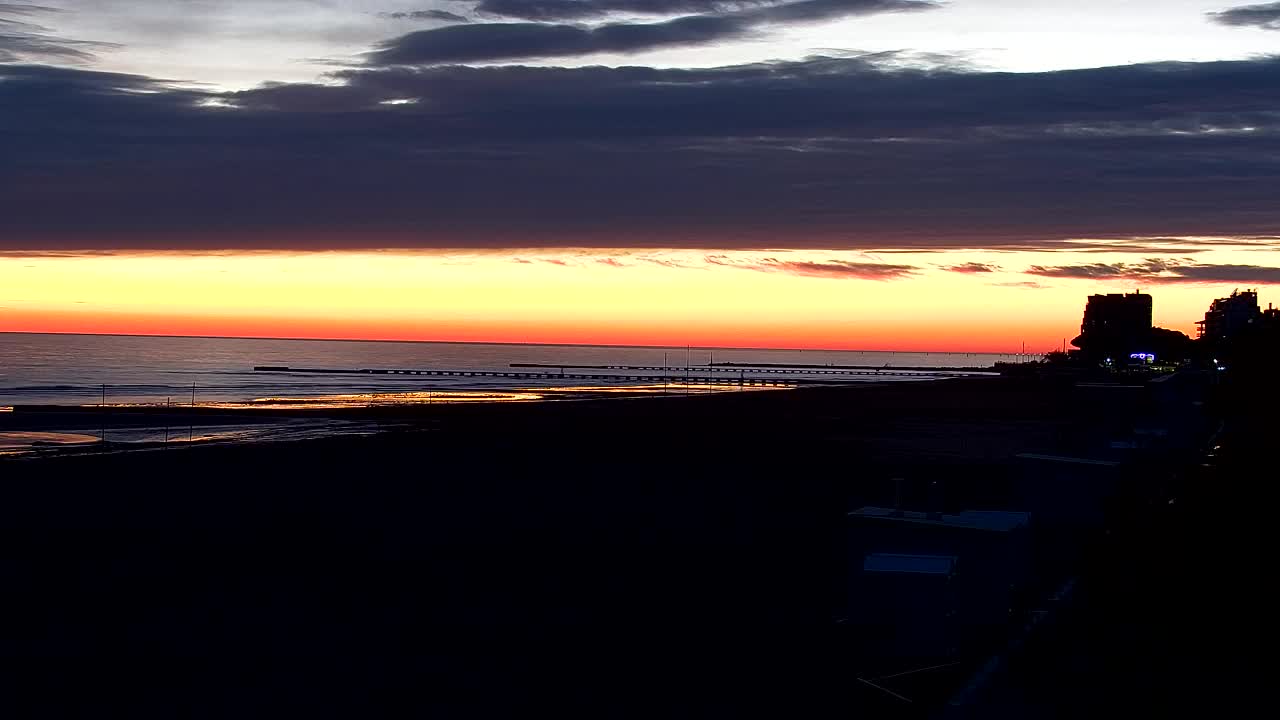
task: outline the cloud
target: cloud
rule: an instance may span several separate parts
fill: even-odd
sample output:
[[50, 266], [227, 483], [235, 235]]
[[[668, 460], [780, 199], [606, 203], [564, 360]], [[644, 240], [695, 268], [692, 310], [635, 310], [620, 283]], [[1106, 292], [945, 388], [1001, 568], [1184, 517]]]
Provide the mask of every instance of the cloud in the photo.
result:
[[[8, 250], [0, 249], [0, 258], [47, 259], [79, 258], [86, 257], [109, 257], [118, 253], [108, 250], [83, 250], [67, 251], [45, 250]], [[28, 265], [24, 267], [36, 267]]]
[[26, 64], [0, 65], [0, 250], [118, 249], [543, 248], [583, 247], [889, 250], [972, 249], [1080, 249], [1079, 237], [1158, 252], [1202, 242], [1246, 242], [1280, 233], [1274, 197], [1280, 182], [1280, 58], [1201, 63], [1170, 63], [1022, 74], [913, 66], [905, 54], [883, 53], [711, 68], [461, 66], [343, 69], [324, 84], [280, 84], [227, 93], [179, 87], [155, 78]]
[[988, 285], [995, 287], [1022, 288], [1041, 289], [1047, 287], [1044, 285], [1034, 281], [1014, 281], [1012, 282], [989, 283]]
[[795, 2], [717, 13], [687, 15], [650, 23], [615, 22], [591, 26], [533, 22], [511, 22], [458, 25], [418, 31], [388, 40], [366, 56], [368, 62], [376, 66], [445, 64], [579, 56], [601, 53], [635, 53], [672, 47], [685, 47], [753, 37], [768, 25], [807, 23], [843, 17], [934, 9], [940, 5], [929, 0], [800, 0]]
[[1185, 282], [1208, 283], [1280, 284], [1280, 267], [1273, 267], [1239, 264], [1221, 264], [1219, 265], [1200, 265], [1187, 267], [1179, 270], [1180, 281]]
[[640, 261], [654, 264], [663, 267], [675, 269], [690, 269], [705, 270], [708, 268], [704, 265], [697, 265], [682, 261], [669, 258], [655, 257], [639, 257]]
[[1137, 263], [1091, 264], [1056, 266], [1031, 266], [1026, 273], [1047, 277], [1101, 280], [1121, 280], [1146, 284], [1207, 283], [1280, 284], [1280, 267], [1233, 264], [1200, 264], [1178, 259], [1151, 258]]
[[[684, 258], [671, 256], [665, 253], [648, 255], [625, 252], [616, 254], [601, 254], [590, 249], [574, 248], [574, 252], [553, 254], [553, 250], [532, 258], [523, 255], [510, 258], [510, 262], [521, 264], [545, 263], [568, 267], [584, 267], [590, 265], [602, 265], [619, 269], [636, 267], [638, 263], [649, 263], [667, 268], [678, 269], [707, 270], [706, 264]], [[563, 252], [572, 249], [562, 248]]]
[[783, 272], [803, 276], [845, 279], [878, 280], [900, 279], [915, 274], [917, 269], [913, 266], [878, 263], [839, 261], [768, 261], [762, 265], [760, 269]]
[[698, 15], [734, 15], [779, 21], [790, 19], [844, 16], [854, 14], [922, 9], [941, 6], [941, 2], [929, 0], [612, 0], [481, 0], [474, 9], [482, 15], [540, 22], [596, 19], [616, 14], [665, 16]]
[[1170, 277], [1186, 264], [1182, 261], [1156, 258], [1150, 258], [1137, 263], [1115, 263], [1111, 264], [1099, 263], [1059, 266], [1033, 266], [1026, 271], [1029, 274], [1051, 277], [1087, 279], [1136, 279], [1147, 280], [1158, 277]]
[[972, 262], [947, 267], [943, 269], [953, 272], [971, 274], [996, 272], [1000, 270], [999, 266], [988, 264]]
[[68, 39], [58, 36], [49, 28], [34, 22], [37, 17], [59, 13], [55, 8], [24, 3], [0, 3], [0, 63], [41, 62], [83, 64], [93, 60], [96, 52], [113, 49], [119, 46], [109, 43]]
[[716, 16], [690, 16], [659, 23], [641, 24], [618, 23], [591, 28], [568, 25], [553, 25], [533, 23], [504, 23], [459, 25], [415, 32], [388, 41], [366, 57], [373, 65], [422, 65], [575, 56], [596, 53], [631, 53], [668, 47], [696, 45], [748, 36], [753, 28], [741, 21]]
[[437, 9], [426, 9], [428, 10], [391, 12], [381, 13], [382, 17], [399, 20], [426, 20], [456, 23], [469, 23], [470, 19], [462, 15], [448, 11]]
[[901, 279], [915, 274], [918, 269], [914, 266], [868, 262], [833, 260], [795, 261], [767, 257], [758, 259], [734, 257], [723, 255], [708, 255], [703, 260], [709, 265], [737, 268], [762, 272], [793, 274], [803, 276], [839, 279], [882, 280]]
[[1242, 6], [1231, 8], [1223, 11], [1207, 13], [1214, 22], [1224, 25], [1233, 26], [1250, 26], [1268, 30], [1280, 30], [1280, 2], [1266, 3]]
[[617, 13], [640, 15], [661, 15], [668, 16], [686, 14], [721, 13], [745, 7], [774, 4], [769, 0], [646, 0], [483, 0], [476, 5], [477, 12], [486, 15], [532, 21], [556, 21], [593, 19]]
[[1123, 263], [1109, 264], [1094, 264], [1059, 266], [1050, 266], [1032, 265], [1026, 272], [1030, 274], [1051, 277], [1082, 279], [1106, 279], [1129, 278], [1138, 276], [1147, 277], [1146, 273], [1131, 269], [1128, 265]]
[[931, 0], [799, 0], [740, 11], [737, 15], [755, 24], [780, 24], [803, 23], [857, 16], [886, 13], [915, 12], [943, 8], [942, 3]]

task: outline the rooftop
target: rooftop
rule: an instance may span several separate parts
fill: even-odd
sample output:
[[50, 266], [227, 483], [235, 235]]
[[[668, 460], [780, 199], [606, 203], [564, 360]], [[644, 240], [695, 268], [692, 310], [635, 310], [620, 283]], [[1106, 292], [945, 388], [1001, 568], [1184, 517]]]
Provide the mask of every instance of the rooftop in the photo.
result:
[[872, 507], [868, 506], [850, 513], [849, 517], [858, 517], [937, 526], [1005, 532], [1011, 531], [1028, 525], [1030, 518], [1029, 513], [1008, 511], [965, 511], [955, 514], [930, 515], [929, 513], [910, 511], [896, 511], [890, 508]]
[[1119, 467], [1121, 463], [1116, 461], [1091, 458], [1073, 457], [1041, 454], [1037, 453], [1020, 453], [1016, 457], [1020, 459], [1072, 464], [1077, 464], [1098, 466], [1105, 467]]

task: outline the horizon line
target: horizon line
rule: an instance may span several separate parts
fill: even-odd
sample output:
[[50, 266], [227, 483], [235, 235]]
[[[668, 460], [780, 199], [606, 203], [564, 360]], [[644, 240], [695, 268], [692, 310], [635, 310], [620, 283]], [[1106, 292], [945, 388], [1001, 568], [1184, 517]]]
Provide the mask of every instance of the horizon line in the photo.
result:
[[[330, 338], [257, 336], [124, 333], [63, 332], [47, 331], [16, 331], [0, 330], [0, 335], [33, 335], [58, 336], [115, 337], [197, 339], [260, 340], [308, 342], [341, 342], [407, 344], [428, 344], [557, 347], [582, 347], [648, 349], [681, 349], [678, 345], [582, 343], [526, 342], [432, 340], [417, 340], [378, 338]], [[1035, 352], [1029, 353], [986, 351], [904, 350], [884, 349], [853, 349], [692, 345], [684, 345], [688, 349], [754, 351], [813, 352], [900, 353], [909, 354], [968, 355], [1020, 356], [1044, 354]]]

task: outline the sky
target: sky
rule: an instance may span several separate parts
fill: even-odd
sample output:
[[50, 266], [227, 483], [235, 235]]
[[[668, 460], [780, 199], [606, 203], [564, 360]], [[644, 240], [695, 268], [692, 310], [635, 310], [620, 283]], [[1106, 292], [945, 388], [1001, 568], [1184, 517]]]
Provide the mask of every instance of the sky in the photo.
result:
[[1141, 290], [1154, 294], [1157, 324], [1191, 333], [1210, 301], [1237, 288], [1258, 288], [1264, 303], [1280, 299], [1280, 5], [1162, 0], [306, 0], [0, 0], [0, 331], [27, 331], [973, 351], [1049, 350], [1076, 335], [1087, 294]]

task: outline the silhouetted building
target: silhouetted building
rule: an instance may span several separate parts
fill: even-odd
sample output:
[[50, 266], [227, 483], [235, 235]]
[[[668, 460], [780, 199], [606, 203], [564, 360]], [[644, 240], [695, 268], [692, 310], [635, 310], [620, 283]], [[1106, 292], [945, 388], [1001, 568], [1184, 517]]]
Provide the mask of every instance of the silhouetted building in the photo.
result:
[[1260, 325], [1263, 332], [1272, 333], [1280, 332], [1280, 310], [1269, 303], [1267, 309], [1262, 312]]
[[1072, 342], [1090, 355], [1127, 358], [1130, 353], [1147, 352], [1146, 346], [1150, 338], [1152, 329], [1153, 301], [1150, 295], [1135, 292], [1131, 294], [1111, 294], [1090, 296], [1085, 310], [1081, 328], [1081, 335]]
[[1083, 335], [1114, 335], [1141, 336], [1152, 328], [1153, 305], [1152, 296], [1135, 292], [1131, 294], [1111, 294], [1090, 296], [1084, 315], [1081, 331]]
[[1257, 292], [1252, 290], [1234, 291], [1230, 297], [1214, 300], [1203, 321], [1199, 321], [1199, 337], [1207, 343], [1214, 345], [1228, 341], [1246, 331], [1264, 316], [1259, 306]]

